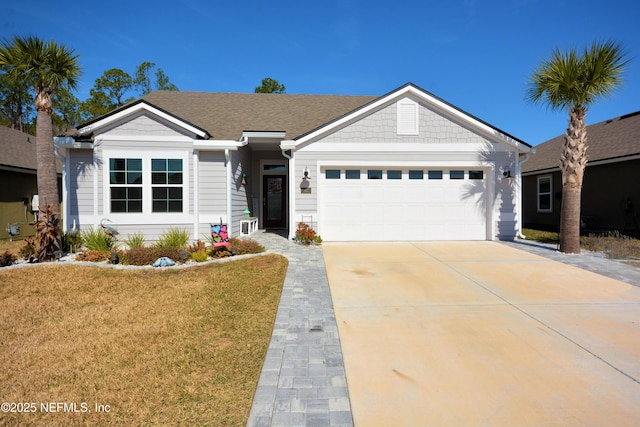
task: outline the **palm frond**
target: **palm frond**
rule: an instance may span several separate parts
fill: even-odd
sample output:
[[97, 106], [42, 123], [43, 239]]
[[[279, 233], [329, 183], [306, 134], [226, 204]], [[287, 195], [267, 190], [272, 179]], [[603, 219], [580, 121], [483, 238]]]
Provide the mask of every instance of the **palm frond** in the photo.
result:
[[533, 72], [529, 79], [529, 87], [524, 98], [530, 102], [546, 104], [548, 108], [555, 110], [562, 109], [587, 109], [597, 99], [608, 95], [622, 83], [621, 74], [627, 62], [625, 58], [626, 54], [618, 43], [610, 42], [597, 42], [592, 45], [581, 54], [574, 48], [564, 51], [557, 49]]

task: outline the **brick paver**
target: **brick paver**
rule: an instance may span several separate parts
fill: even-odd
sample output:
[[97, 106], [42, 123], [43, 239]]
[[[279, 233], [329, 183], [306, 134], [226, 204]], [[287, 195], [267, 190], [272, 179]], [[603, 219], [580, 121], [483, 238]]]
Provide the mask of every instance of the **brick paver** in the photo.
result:
[[298, 245], [277, 234], [261, 231], [250, 236], [265, 246], [269, 252], [280, 253], [288, 258], [289, 265], [270, 343], [256, 392], [248, 423], [250, 427], [267, 426], [353, 426], [353, 422], [347, 388], [344, 363], [321, 247]]

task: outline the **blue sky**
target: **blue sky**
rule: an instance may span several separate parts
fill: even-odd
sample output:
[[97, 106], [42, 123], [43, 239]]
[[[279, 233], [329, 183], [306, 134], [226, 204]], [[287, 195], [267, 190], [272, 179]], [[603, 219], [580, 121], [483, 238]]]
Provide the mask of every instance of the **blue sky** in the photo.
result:
[[4, 6], [0, 19], [0, 37], [35, 35], [46, 40], [55, 40], [75, 50], [83, 70], [77, 95], [81, 100], [86, 99], [94, 82], [106, 69], [119, 68], [131, 74], [142, 61], [155, 62], [182, 91], [252, 92], [264, 77], [271, 77], [286, 85], [288, 94], [312, 94], [384, 95], [409, 81], [475, 116], [533, 145], [543, 142], [564, 132], [568, 113], [548, 111], [544, 106], [527, 104], [524, 100], [528, 78], [538, 64], [556, 48], [584, 47], [596, 40], [615, 40], [625, 45], [631, 61], [626, 70], [624, 86], [612, 96], [595, 104], [586, 116], [589, 124], [640, 110], [640, 3], [636, 0], [422, 0], [391, 0], [257, 1], [181, 0], [171, 1], [113, 0], [108, 2], [32, 0], [26, 3], [12, 2]]

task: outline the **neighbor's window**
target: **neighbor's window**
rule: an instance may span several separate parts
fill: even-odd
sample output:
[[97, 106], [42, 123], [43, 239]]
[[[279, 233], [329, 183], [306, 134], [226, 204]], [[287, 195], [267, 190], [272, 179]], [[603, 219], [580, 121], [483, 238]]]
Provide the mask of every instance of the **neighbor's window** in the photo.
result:
[[464, 179], [464, 171], [462, 170], [451, 170], [449, 174], [451, 180], [458, 179]]
[[443, 179], [443, 171], [441, 170], [429, 170], [428, 173], [428, 179], [431, 180], [439, 180]]
[[152, 159], [152, 212], [183, 212], [183, 159]]
[[398, 180], [402, 179], [402, 171], [400, 170], [387, 170], [387, 179], [390, 180]]
[[368, 170], [368, 179], [382, 179], [382, 170]]
[[469, 173], [469, 179], [472, 180], [482, 180], [483, 178], [483, 171], [481, 170], [470, 170]]
[[143, 182], [142, 175], [142, 159], [110, 158], [109, 163], [110, 201], [112, 213], [138, 213], [142, 212], [142, 186]]
[[325, 172], [325, 178], [328, 179], [340, 179], [340, 170], [338, 169], [326, 169]]
[[409, 170], [409, 179], [412, 180], [420, 180], [424, 178], [424, 171], [422, 170]]
[[345, 178], [348, 179], [360, 179], [360, 170], [351, 170], [347, 169], [345, 172]]
[[537, 182], [537, 195], [538, 204], [537, 208], [538, 212], [552, 212], [552, 178], [549, 174], [548, 176], [539, 176]]

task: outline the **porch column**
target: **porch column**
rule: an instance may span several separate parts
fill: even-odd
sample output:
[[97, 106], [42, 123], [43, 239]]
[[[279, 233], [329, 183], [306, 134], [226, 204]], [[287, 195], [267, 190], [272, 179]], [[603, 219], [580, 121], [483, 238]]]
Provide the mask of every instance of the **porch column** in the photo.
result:
[[289, 191], [288, 199], [289, 199], [288, 215], [289, 213], [289, 233], [288, 238], [291, 240], [295, 238], [296, 226], [295, 214], [296, 212], [296, 190], [296, 183], [295, 179], [296, 175], [296, 171], [295, 152], [291, 149], [291, 155], [289, 161], [289, 169], [288, 167], [289, 175], [288, 179], [289, 183], [288, 189]]
[[230, 237], [233, 235], [232, 212], [232, 179], [231, 154], [229, 149], [225, 149], [225, 157], [226, 179], [226, 209], [228, 233]]

